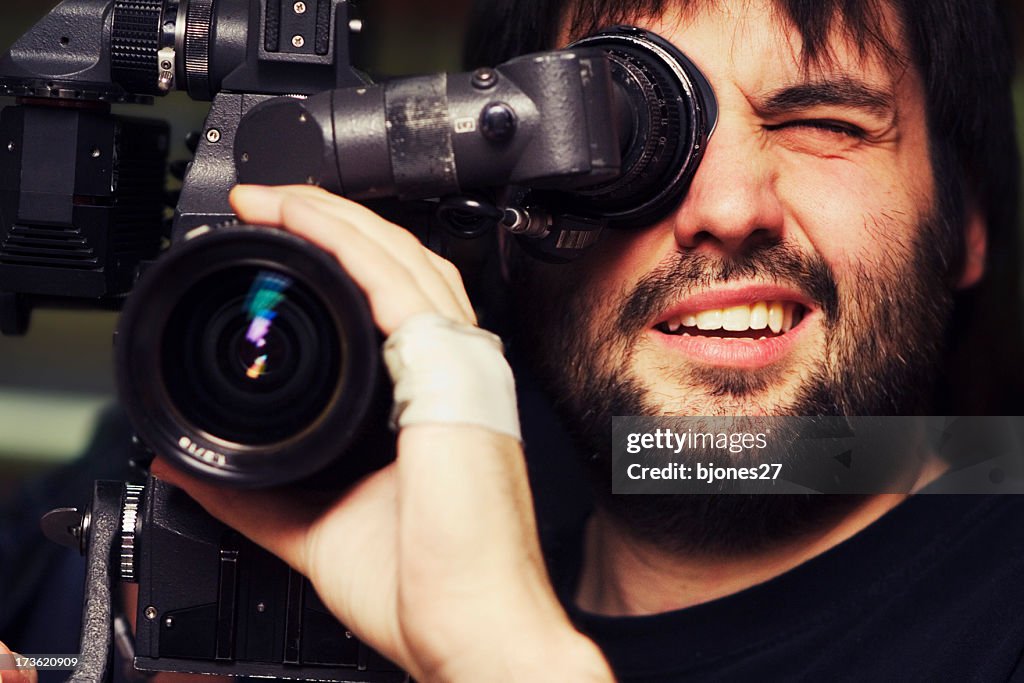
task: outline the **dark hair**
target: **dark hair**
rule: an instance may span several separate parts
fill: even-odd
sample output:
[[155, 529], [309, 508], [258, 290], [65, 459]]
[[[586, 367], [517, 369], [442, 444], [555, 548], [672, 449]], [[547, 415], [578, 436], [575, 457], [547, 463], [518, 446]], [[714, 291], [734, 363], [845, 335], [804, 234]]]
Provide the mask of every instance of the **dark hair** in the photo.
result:
[[[802, 36], [804, 65], [827, 58], [829, 39], [837, 30], [889, 57], [908, 52], [886, 42], [884, 10], [894, 8], [902, 21], [910, 57], [924, 80], [936, 187], [943, 210], [951, 217], [963, 216], [966, 203], [972, 202], [987, 216], [989, 248], [985, 280], [976, 288], [959, 294], [948, 343], [950, 354], [936, 408], [950, 414], [1018, 414], [1024, 403], [1024, 352], [1019, 254], [1019, 208], [1020, 174], [1011, 89], [1014, 59], [1008, 21], [995, 0], [774, 0], [776, 10], [793, 24]], [[607, 25], [628, 22], [631, 17], [660, 15], [673, 0], [478, 0], [471, 20], [465, 55], [468, 67], [497, 64], [519, 54], [554, 48], [561, 25], [567, 21], [572, 35], [582, 35]], [[964, 251], [957, 247], [951, 274], [958, 272]], [[715, 0], [674, 0], [691, 6]]]

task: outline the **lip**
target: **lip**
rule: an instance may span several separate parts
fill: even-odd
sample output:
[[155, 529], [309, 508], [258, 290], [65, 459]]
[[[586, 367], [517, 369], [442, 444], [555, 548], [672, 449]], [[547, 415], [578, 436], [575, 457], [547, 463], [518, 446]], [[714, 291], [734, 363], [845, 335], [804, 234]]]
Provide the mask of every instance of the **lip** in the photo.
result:
[[[688, 297], [660, 313], [648, 331], [658, 343], [672, 352], [702, 364], [745, 369], [759, 368], [778, 362], [792, 352], [821, 313], [805, 295], [794, 289], [771, 285], [751, 285], [704, 292]], [[657, 330], [655, 326], [674, 317], [704, 310], [751, 304], [760, 301], [777, 301], [800, 303], [805, 309], [805, 315], [799, 323], [783, 335], [762, 340], [719, 338], [696, 335], [669, 335]]]

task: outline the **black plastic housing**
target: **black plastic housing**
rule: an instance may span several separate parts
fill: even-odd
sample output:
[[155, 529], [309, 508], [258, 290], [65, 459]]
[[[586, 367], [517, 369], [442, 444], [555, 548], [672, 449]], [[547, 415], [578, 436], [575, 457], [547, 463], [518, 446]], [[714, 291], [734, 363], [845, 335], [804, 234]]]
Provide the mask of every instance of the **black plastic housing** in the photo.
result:
[[155, 257], [161, 242], [164, 199], [163, 193], [169, 132], [164, 122], [113, 116], [100, 107], [57, 107], [48, 103], [5, 108], [0, 115], [0, 279], [4, 290], [39, 296], [75, 295], [82, 298], [101, 299], [125, 293], [131, 289], [139, 260]]
[[137, 566], [140, 579], [135, 648], [135, 667], [144, 671], [198, 672], [228, 675], [266, 676], [359, 683], [396, 683], [408, 680], [407, 675], [369, 647], [354, 638], [323, 606], [310, 582], [274, 556], [212, 518], [183, 491], [153, 478], [148, 481], [138, 534]]

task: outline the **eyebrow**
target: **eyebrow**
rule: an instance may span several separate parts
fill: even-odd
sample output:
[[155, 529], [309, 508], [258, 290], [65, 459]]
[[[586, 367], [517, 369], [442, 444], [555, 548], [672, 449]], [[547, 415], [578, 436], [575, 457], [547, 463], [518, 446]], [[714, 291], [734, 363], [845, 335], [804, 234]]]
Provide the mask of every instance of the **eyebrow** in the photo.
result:
[[794, 84], [777, 89], [757, 98], [756, 108], [762, 115], [771, 116], [783, 115], [823, 105], [850, 107], [867, 111], [876, 115], [884, 115], [893, 116], [896, 109], [895, 99], [892, 93], [872, 86], [850, 77]]

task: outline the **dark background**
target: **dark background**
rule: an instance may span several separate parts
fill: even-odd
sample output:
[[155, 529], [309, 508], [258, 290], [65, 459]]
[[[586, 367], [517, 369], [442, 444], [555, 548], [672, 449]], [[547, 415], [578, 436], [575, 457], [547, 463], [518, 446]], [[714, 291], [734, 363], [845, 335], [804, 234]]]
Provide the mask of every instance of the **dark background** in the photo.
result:
[[[98, 410], [112, 399], [111, 336], [117, 317], [111, 313], [39, 311], [34, 316], [31, 331], [25, 338], [0, 338], [0, 495], [6, 482], [75, 456], [91, 431]], [[364, 0], [360, 8], [366, 27], [366, 47], [361, 67], [375, 77], [457, 69], [463, 28], [471, 0], [446, 0], [437, 3], [424, 0]], [[200, 128], [207, 107], [176, 92], [147, 110], [135, 106], [125, 113], [166, 118], [171, 122], [178, 148], [172, 159], [187, 156], [181, 143], [188, 131]], [[58, 2], [53, 0], [0, 0], [0, 48], [4, 49]], [[1019, 48], [1024, 46], [1024, 26], [1020, 0], [1004, 3], [1012, 9]], [[1024, 87], [1019, 76], [1015, 93], [1019, 119], [1024, 111]], [[0, 107], [13, 101], [0, 99]]]

